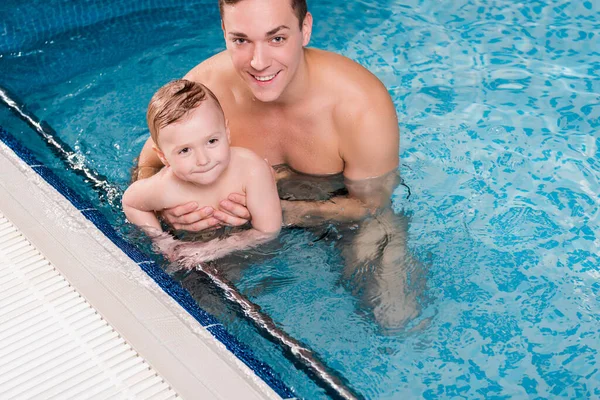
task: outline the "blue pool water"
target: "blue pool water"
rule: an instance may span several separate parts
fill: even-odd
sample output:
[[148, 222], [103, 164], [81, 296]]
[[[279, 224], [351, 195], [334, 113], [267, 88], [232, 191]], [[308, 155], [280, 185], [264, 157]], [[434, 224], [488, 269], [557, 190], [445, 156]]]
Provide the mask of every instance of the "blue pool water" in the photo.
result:
[[[324, 361], [366, 398], [600, 398], [600, 236], [600, 53], [600, 6], [597, 2], [535, 1], [354, 1], [327, 0], [308, 3], [316, 21], [311, 45], [345, 54], [371, 70], [386, 84], [398, 111], [401, 133], [401, 173], [412, 194], [401, 187], [394, 193], [394, 208], [410, 216], [408, 247], [427, 277], [420, 314], [405, 331], [383, 335], [340, 279], [343, 261], [331, 241], [315, 241], [315, 234], [300, 229], [282, 233], [280, 249], [265, 261], [250, 264], [237, 281], [240, 289], [294, 337], [311, 347]], [[223, 48], [216, 1], [132, 0], [22, 2], [9, 0], [1, 4], [0, 41], [0, 84], [11, 90], [80, 154], [80, 159], [124, 191], [128, 183], [129, 168], [147, 136], [143, 113], [150, 97], [160, 85], [187, 72], [201, 60]], [[201, 304], [218, 315], [228, 329], [274, 369], [301, 398], [323, 398], [327, 395], [227, 305]], [[4, 109], [0, 109], [0, 125], [16, 135], [78, 192], [93, 202], [122, 233], [135, 239], [135, 232], [125, 225], [117, 197], [98, 194], [65, 167], [31, 131]], [[199, 280], [198, 287], [212, 290]]]

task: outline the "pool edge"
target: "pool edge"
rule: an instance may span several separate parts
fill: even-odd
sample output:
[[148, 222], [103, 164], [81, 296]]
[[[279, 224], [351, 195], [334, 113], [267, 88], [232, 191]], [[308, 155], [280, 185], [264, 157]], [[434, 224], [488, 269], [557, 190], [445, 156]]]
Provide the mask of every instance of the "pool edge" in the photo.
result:
[[[291, 390], [275, 378], [267, 366], [257, 361], [251, 353], [228, 335], [222, 327], [207, 314], [190, 315], [188, 306], [181, 305], [180, 300], [165, 292], [156, 278], [147, 274], [150, 261], [139, 258], [144, 255], [122, 240], [115, 240], [98, 229], [98, 223], [106, 222], [100, 213], [77, 199], [70, 199], [64, 196], [65, 188], [56, 188], [63, 183], [48, 178], [48, 170], [23, 149], [6, 139], [12, 136], [0, 127], [0, 184], [3, 188], [0, 198], [0, 209], [46, 257], [52, 261], [67, 279], [131, 344], [184, 398], [194, 398], [199, 392], [180, 390], [177, 385], [189, 386], [190, 380], [199, 382], [211, 376], [217, 380], [224, 380], [224, 373], [235, 372], [236, 377], [227, 378], [227, 385], [221, 385], [225, 397], [215, 394], [215, 398], [235, 398], [232, 382], [238, 381], [244, 389], [244, 398], [292, 398]], [[129, 292], [133, 284], [155, 305], [150, 307], [137, 304], [141, 300], [131, 293], [118, 294], [118, 290]], [[172, 366], [166, 369], [158, 365], [167, 358]], [[74, 229], [81, 244], [65, 243], [73, 240]], [[107, 260], [117, 263], [118, 267], [103, 265]], [[163, 306], [165, 315], [155, 315]], [[210, 331], [219, 330], [218, 338]], [[199, 362], [207, 357], [211, 362]], [[254, 391], [256, 396], [252, 396], [247, 390]], [[142, 335], [135, 329], [145, 331]], [[138, 320], [141, 314], [145, 320]], [[107, 300], [116, 295], [117, 299]], [[214, 386], [214, 382], [204, 384]], [[185, 374], [189, 379], [182, 379]]]

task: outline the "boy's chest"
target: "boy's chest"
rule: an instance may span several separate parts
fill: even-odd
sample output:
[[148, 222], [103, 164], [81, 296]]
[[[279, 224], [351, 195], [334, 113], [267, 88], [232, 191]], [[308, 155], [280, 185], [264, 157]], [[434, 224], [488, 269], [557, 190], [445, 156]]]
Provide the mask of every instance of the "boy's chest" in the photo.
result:
[[178, 184], [170, 188], [169, 193], [169, 199], [168, 203], [173, 203], [171, 207], [183, 204], [195, 200], [200, 208], [209, 206], [218, 210], [221, 201], [226, 199], [231, 193], [235, 193], [246, 194], [241, 180], [227, 178], [221, 179], [215, 184], [208, 186], [202, 186], [189, 183], [184, 185]]

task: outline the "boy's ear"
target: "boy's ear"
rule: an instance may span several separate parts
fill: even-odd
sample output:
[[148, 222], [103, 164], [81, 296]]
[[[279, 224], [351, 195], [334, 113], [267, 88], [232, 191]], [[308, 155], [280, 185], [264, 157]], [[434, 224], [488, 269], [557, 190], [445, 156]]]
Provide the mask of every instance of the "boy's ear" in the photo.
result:
[[226, 131], [228, 143], [231, 144], [230, 131], [229, 127], [228, 126], [228, 121], [226, 118], [225, 121]]
[[156, 153], [159, 158], [164, 165], [168, 167], [169, 165], [169, 164], [162, 151], [155, 145], [153, 145], [153, 149]]

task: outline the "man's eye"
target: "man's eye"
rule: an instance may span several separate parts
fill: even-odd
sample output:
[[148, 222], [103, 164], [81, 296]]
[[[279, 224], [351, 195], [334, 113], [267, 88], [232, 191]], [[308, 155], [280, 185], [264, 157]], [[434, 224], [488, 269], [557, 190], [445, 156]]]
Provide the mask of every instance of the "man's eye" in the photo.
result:
[[235, 38], [234, 40], [233, 38], [233, 43], [237, 45], [241, 45], [245, 43], [246, 43], [246, 39], [239, 38]]
[[280, 36], [277, 36], [272, 39], [273, 42], [279, 44], [279, 43], [283, 43], [285, 40], [285, 38]]

